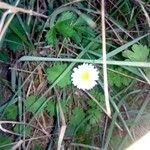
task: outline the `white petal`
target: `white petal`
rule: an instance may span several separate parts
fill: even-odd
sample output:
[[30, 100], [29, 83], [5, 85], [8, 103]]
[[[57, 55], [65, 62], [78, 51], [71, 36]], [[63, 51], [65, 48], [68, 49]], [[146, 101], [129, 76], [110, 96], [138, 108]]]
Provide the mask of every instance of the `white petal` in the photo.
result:
[[[97, 69], [91, 64], [83, 63], [84, 64], [77, 66], [79, 67], [74, 68], [73, 71], [72, 76], [71, 74], [72, 79], [71, 79], [73, 84], [78, 88], [84, 90], [88, 90], [93, 88], [97, 83], [96, 81], [97, 81], [99, 77], [98, 75], [99, 73]], [[81, 76], [82, 73], [85, 72], [85, 71], [89, 73], [89, 78], [88, 80], [84, 80]]]

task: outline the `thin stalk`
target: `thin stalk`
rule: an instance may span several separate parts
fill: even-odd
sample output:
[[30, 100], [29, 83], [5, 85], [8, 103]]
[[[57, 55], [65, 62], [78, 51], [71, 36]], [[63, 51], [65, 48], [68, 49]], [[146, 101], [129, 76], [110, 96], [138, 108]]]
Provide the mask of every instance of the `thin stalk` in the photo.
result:
[[108, 84], [107, 69], [107, 64], [106, 60], [107, 62], [106, 47], [106, 35], [105, 20], [105, 4], [104, 0], [101, 1], [101, 7], [102, 5], [101, 9], [101, 13], [102, 27], [102, 52], [103, 56], [102, 54], [103, 71], [104, 88], [104, 92], [106, 107], [107, 113], [110, 117], [111, 116], [111, 112], [109, 100]]
[[[19, 59], [20, 63], [22, 61], [30, 61], [35, 62], [33, 61], [40, 62], [51, 62], [55, 61], [56, 62], [69, 62], [84, 63], [100, 64], [103, 64], [103, 61], [100, 59], [95, 60], [89, 59], [91, 60], [87, 59], [82, 59], [66, 58], [56, 58], [44, 57], [28, 56], [24, 56]], [[123, 66], [138, 67], [150, 67], [150, 62], [140, 62], [124, 61], [108, 60], [106, 61], [107, 65], [114, 65]]]

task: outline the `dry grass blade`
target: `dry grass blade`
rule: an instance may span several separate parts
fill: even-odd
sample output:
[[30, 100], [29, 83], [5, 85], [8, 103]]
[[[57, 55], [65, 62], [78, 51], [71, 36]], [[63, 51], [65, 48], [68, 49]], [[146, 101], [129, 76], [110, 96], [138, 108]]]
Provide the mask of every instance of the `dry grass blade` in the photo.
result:
[[17, 144], [12, 147], [12, 150], [15, 150], [19, 148], [24, 141], [22, 140], [20, 140]]
[[86, 149], [98, 150], [102, 150], [98, 147], [97, 147], [89, 145], [77, 143], [71, 143], [72, 146], [86, 148], [84, 149], [88, 148]]
[[103, 61], [103, 70], [104, 86], [104, 90], [105, 100], [107, 113], [110, 117], [111, 116], [111, 112], [109, 100], [108, 84], [107, 71], [107, 64], [106, 60], [107, 62], [106, 49], [106, 34], [105, 29], [106, 31], [105, 26], [105, 5], [104, 0], [102, 0], [101, 5], [101, 12], [102, 28], [102, 45]]
[[5, 12], [2, 16], [0, 22], [0, 33], [1, 33], [5, 22], [6, 18], [11, 12], [9, 10]]
[[2, 124], [10, 124], [15, 125], [13, 124], [20, 125], [25, 125], [33, 128], [38, 130], [39, 131], [40, 131], [48, 136], [50, 136], [50, 135], [46, 133], [48, 132], [44, 133], [46, 132], [44, 131], [38, 127], [37, 127], [33, 125], [22, 122], [12, 121], [0, 121], [0, 130], [4, 132], [16, 135], [20, 135], [22, 134], [18, 134], [14, 132], [13, 132], [2, 127]]
[[147, 82], [149, 84], [150, 84], [150, 80], [149, 79], [141, 69], [138, 69], [140, 73], [141, 73], [143, 77]]
[[[10, 12], [10, 10], [9, 10], [5, 12], [2, 17], [0, 23], [0, 46], [1, 48], [1, 44], [3, 40], [3, 36], [4, 36], [6, 31], [8, 27], [15, 15], [14, 13], [10, 15], [10, 16], [6, 22], [5, 24], [5, 21], [7, 16]], [[17, 6], [19, 4], [20, 0], [17, 0], [16, 4], [14, 5]], [[2, 6], [3, 2], [0, 2], [0, 9], [3, 5]]]
[[137, 1], [140, 5], [142, 9], [142, 11], [143, 11], [148, 23], [148, 24], [150, 28], [150, 18], [148, 13], [144, 7], [142, 3], [142, 1], [138, 0]]
[[6, 129], [2, 127], [1, 123], [0, 126], [0, 130], [4, 132], [5, 133], [11, 134], [14, 135], [20, 136], [20, 134], [18, 134], [9, 130]]
[[61, 150], [61, 147], [65, 133], [66, 129], [66, 124], [64, 114], [59, 100], [58, 103], [60, 114], [61, 119], [62, 123], [62, 126], [61, 127], [59, 136], [58, 141], [57, 150]]
[[49, 18], [47, 17], [49, 16], [43, 15], [34, 11], [25, 9], [18, 7], [12, 6], [4, 2], [0, 2], [0, 9], [9, 9], [12, 13], [16, 13], [20, 12], [25, 13], [32, 15], [41, 17], [45, 18]]
[[73, 4], [79, 2], [84, 1], [86, 0], [75, 0], [70, 2], [69, 2], [63, 5], [64, 6], [72, 5]]

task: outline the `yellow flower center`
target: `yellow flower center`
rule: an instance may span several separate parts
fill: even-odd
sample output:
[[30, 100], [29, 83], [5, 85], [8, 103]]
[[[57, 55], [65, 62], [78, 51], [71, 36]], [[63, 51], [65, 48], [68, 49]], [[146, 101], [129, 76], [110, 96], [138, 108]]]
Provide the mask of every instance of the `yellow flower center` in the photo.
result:
[[85, 71], [84, 70], [81, 74], [81, 76], [82, 80], [86, 81], [89, 80], [90, 77], [89, 72]]

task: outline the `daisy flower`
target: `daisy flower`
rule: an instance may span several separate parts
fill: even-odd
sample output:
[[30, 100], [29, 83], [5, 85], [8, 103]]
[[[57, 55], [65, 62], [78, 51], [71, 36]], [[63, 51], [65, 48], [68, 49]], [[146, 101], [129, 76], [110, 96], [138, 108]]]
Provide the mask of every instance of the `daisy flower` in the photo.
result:
[[98, 71], [92, 64], [88, 64], [84, 63], [85, 64], [80, 65], [77, 67], [73, 69], [73, 72], [71, 76], [72, 78], [72, 82], [74, 85], [75, 86], [80, 89], [85, 90], [89, 90], [93, 88], [97, 83], [96, 81], [98, 80], [99, 76], [98, 77], [99, 72]]

